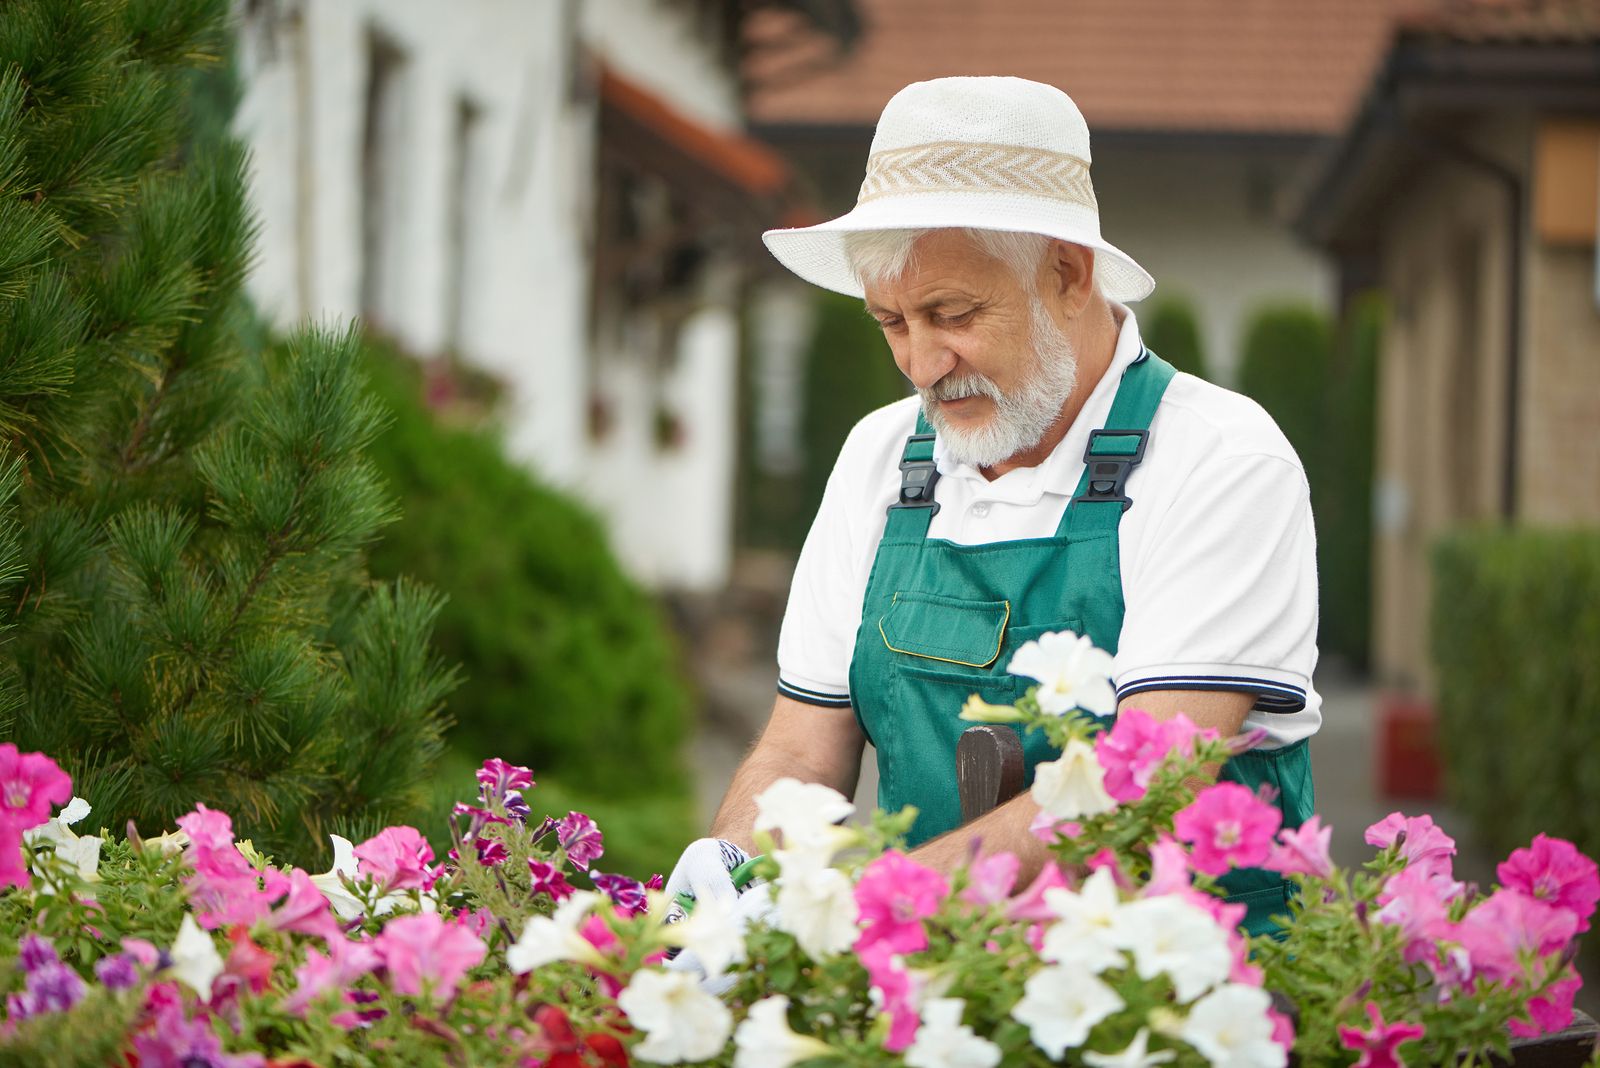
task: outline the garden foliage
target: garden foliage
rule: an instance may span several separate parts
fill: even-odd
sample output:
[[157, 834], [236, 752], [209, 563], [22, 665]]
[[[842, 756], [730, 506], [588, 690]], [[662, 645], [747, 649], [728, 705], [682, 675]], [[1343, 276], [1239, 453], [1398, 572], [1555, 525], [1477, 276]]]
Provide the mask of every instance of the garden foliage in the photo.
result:
[[684, 789], [681, 751], [686, 738], [690, 700], [673, 641], [657, 606], [618, 566], [600, 521], [568, 496], [546, 486], [505, 456], [500, 440], [486, 430], [443, 424], [423, 402], [418, 367], [392, 349], [376, 341], [368, 345], [366, 368], [393, 418], [369, 453], [398, 498], [401, 514], [370, 552], [370, 567], [377, 576], [411, 575], [449, 592], [435, 628], [441, 653], [461, 664], [465, 678], [451, 702], [456, 721], [448, 738], [453, 749], [468, 754], [498, 753], [573, 786], [603, 782], [618, 800]]
[[371, 586], [360, 553], [394, 509], [364, 451], [383, 419], [361, 383], [358, 340], [347, 331], [309, 331], [268, 362], [244, 343], [247, 312], [240, 292], [252, 244], [242, 149], [211, 124], [196, 127], [196, 71], [220, 65], [227, 0], [21, 0], [0, 7], [0, 610], [0, 736], [59, 758], [107, 826], [164, 826], [202, 801], [228, 808], [261, 846], [295, 857], [336, 827], [380, 826], [414, 811], [439, 744], [438, 709], [453, 680], [427, 644], [439, 599], [411, 583]]
[[[1049, 634], [1022, 647], [1010, 667], [1041, 682], [1012, 707], [969, 701], [961, 717], [1044, 731], [1063, 755], [1038, 767], [1035, 875], [1018, 855], [998, 850], [944, 873], [901, 851], [914, 809], [849, 827], [850, 801], [821, 785], [781, 778], [756, 797], [757, 883], [735, 901], [701, 898], [684, 917], [648, 885], [615, 873], [602, 829], [579, 811], [542, 822], [531, 816], [532, 773], [496, 758], [479, 769], [477, 796], [454, 805], [450, 855], [440, 863], [414, 828], [390, 826], [358, 844], [334, 840], [335, 866], [321, 875], [275, 865], [235, 837], [227, 815], [198, 806], [170, 837], [127, 841], [73, 830], [92, 814], [70, 797], [72, 785], [47, 757], [0, 746], [0, 887], [0, 954], [0, 1064], [51, 1054], [57, 1064], [104, 1063], [108, 1049], [153, 1064], [248, 1068], [269, 1064], [705, 1064], [749, 1068], [844, 1065], [866, 1068], [998, 1068], [999, 1064], [1285, 1068], [1291, 1051], [1307, 1068], [1419, 1064], [1486, 1066], [1518, 1036], [1564, 1028], [1579, 981], [1570, 956], [1600, 897], [1600, 872], [1568, 843], [1540, 835], [1501, 864], [1489, 894], [1453, 880], [1454, 842], [1426, 816], [1391, 815], [1366, 830], [1377, 856], [1357, 873], [1334, 868], [1320, 821], [1282, 830], [1277, 807], [1235, 783], [1210, 783], [1208, 771], [1254, 738], [1222, 740], [1181, 717], [1164, 721], [1125, 711], [1108, 731], [1081, 710], [1113, 699], [1105, 654], [1074, 634]], [[1221, 900], [1216, 878], [1239, 866], [1279, 871], [1300, 886], [1279, 940], [1238, 930], [1244, 907]]]
[[1375, 424], [1375, 367], [1382, 308], [1374, 296], [1354, 300], [1345, 321], [1336, 329], [1321, 312], [1309, 306], [1285, 305], [1262, 309], [1248, 329], [1237, 388], [1260, 403], [1276, 421], [1301, 460], [1308, 481], [1318, 537], [1318, 564], [1323, 596], [1318, 645], [1363, 666], [1368, 658], [1371, 569], [1371, 509]]
[[1471, 817], [1484, 842], [1499, 847], [1537, 828], [1568, 837], [1590, 852], [1600, 848], [1600, 812], [1591, 801], [1600, 794], [1600, 533], [1593, 530], [1472, 529], [1441, 538], [1433, 552], [1431, 637], [1438, 692], [1439, 733], [1453, 802]]
[[1210, 378], [1196, 314], [1192, 303], [1180, 297], [1170, 297], [1157, 300], [1151, 307], [1140, 307], [1139, 325], [1144, 344], [1176, 369], [1204, 379]]

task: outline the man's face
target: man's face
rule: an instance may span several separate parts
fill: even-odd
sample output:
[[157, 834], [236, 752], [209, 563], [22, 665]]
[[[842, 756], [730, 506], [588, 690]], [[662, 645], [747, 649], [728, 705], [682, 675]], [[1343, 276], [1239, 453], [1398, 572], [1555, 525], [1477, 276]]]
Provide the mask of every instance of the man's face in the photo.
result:
[[960, 231], [936, 231], [917, 242], [912, 264], [900, 277], [866, 287], [867, 308], [883, 329], [897, 365], [919, 391], [926, 414], [952, 458], [979, 466], [992, 467], [1037, 444], [1060, 413], [1076, 382], [1076, 361], [1071, 345], [1032, 286], [1024, 284], [1007, 264], [988, 255]]

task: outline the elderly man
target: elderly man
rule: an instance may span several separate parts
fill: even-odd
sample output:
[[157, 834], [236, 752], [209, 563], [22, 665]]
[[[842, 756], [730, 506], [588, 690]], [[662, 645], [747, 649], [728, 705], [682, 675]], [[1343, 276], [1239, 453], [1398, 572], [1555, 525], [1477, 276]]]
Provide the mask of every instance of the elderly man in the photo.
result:
[[[1013, 78], [952, 78], [913, 84], [892, 98], [879, 121], [857, 207], [827, 224], [765, 234], [771, 252], [802, 279], [861, 297], [916, 395], [867, 415], [844, 444], [797, 567], [780, 641], [778, 695], [768, 726], [737, 772], [710, 830], [681, 860], [669, 890], [731, 895], [727, 872], [750, 847], [755, 795], [787, 775], [853, 793], [866, 741], [877, 749], [880, 806], [920, 809], [911, 840], [921, 861], [948, 871], [970, 858], [972, 845], [1015, 852], [1036, 871], [1045, 849], [1028, 831], [1038, 809], [1026, 793], [970, 824], [960, 827], [954, 756], [966, 696], [1009, 704], [1032, 682], [1005, 671], [1017, 647], [1047, 631], [1074, 630], [1113, 654], [1118, 703], [1165, 718], [1181, 713], [1228, 736], [1259, 727], [1266, 742], [1228, 763], [1227, 777], [1273, 788], [1289, 827], [1308, 818], [1313, 797], [1306, 741], [1321, 721], [1312, 681], [1317, 613], [1314, 537], [1306, 483], [1298, 458], [1268, 415], [1250, 400], [1174, 370], [1142, 345], [1129, 303], [1149, 295], [1154, 282], [1134, 261], [1102, 238], [1089, 170], [1088, 130], [1074, 103], [1056, 88]], [[1243, 872], [1230, 885], [1257, 930], [1285, 903], [1283, 883], [1268, 872]], [[1025, 742], [1028, 771], [1052, 752], [1037, 732]]]

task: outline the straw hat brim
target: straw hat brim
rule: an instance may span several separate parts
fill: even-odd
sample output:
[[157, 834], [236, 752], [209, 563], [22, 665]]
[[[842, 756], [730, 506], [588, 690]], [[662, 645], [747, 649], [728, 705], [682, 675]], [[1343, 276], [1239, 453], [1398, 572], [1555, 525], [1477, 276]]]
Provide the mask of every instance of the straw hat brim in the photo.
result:
[[1039, 234], [1089, 247], [1096, 251], [1096, 274], [1103, 296], [1122, 304], [1143, 299], [1155, 289], [1152, 277], [1131, 257], [1100, 237], [1097, 213], [1088, 208], [1039, 197], [1009, 193], [969, 191], [951, 191], [879, 198], [860, 205], [839, 218], [808, 227], [768, 230], [762, 237], [767, 247], [784, 266], [806, 281], [827, 289], [857, 297], [865, 295], [845, 253], [845, 235], [854, 232], [897, 229], [967, 228]]

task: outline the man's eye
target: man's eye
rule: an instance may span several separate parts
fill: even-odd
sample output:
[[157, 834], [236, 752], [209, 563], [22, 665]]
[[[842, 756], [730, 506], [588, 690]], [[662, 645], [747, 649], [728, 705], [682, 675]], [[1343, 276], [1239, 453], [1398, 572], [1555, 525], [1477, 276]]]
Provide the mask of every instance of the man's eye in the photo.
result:
[[902, 325], [902, 320], [897, 317], [887, 317], [878, 319], [878, 325], [885, 330], [891, 330], [896, 329]]
[[974, 308], [963, 312], [951, 314], [941, 314], [936, 317], [941, 324], [949, 326], [960, 326], [970, 322], [976, 312]]

